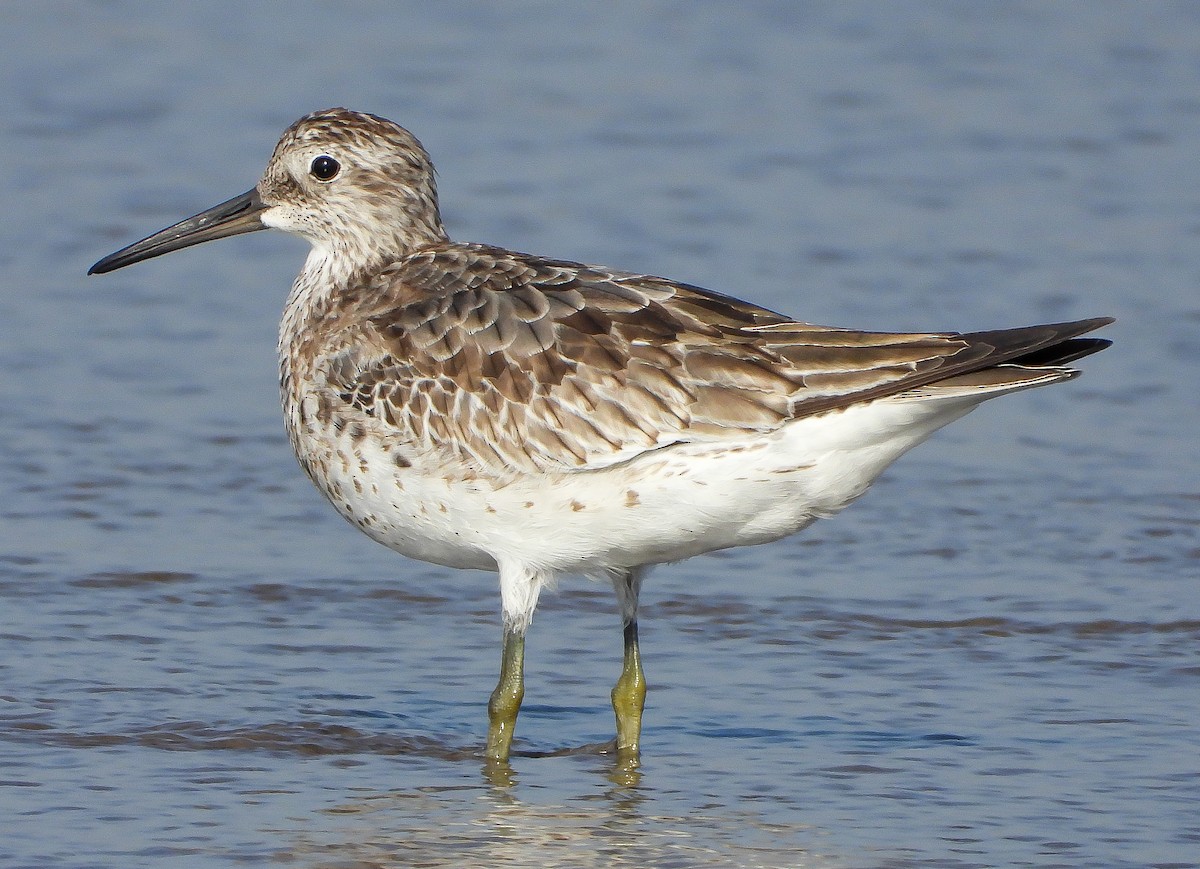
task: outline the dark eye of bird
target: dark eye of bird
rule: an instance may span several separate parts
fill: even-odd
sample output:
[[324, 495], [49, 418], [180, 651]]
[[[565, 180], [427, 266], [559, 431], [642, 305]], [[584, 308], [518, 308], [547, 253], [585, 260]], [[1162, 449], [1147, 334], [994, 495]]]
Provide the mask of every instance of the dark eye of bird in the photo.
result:
[[335, 177], [340, 169], [340, 165], [337, 160], [326, 155], [322, 155], [317, 157], [312, 161], [310, 169], [312, 175], [319, 180], [324, 181], [328, 181]]

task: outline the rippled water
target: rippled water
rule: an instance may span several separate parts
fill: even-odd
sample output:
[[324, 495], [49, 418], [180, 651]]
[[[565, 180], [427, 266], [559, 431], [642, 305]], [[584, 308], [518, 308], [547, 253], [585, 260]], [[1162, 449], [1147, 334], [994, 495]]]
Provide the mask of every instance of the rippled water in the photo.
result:
[[[6, 867], [277, 864], [288, 866], [1200, 866], [1200, 607], [1200, 398], [1200, 14], [1189, 4], [398, 4], [248, 4], [45, 3], [4, 5], [0, 262], [0, 863]], [[488, 775], [477, 756], [499, 659], [498, 597], [493, 576], [414, 564], [373, 545], [334, 515], [294, 467], [278, 416], [273, 355], [275, 320], [304, 245], [264, 234], [191, 250], [98, 280], [83, 273], [101, 254], [251, 186], [283, 127], [301, 113], [335, 103], [382, 113], [414, 129], [438, 162], [446, 217], [454, 236], [691, 280], [820, 322], [880, 329], [977, 328], [1111, 314], [1116, 347], [1085, 361], [1082, 381], [996, 401], [902, 460], [859, 505], [791, 540], [661, 568], [647, 583], [641, 635], [650, 686], [643, 767], [631, 774], [595, 748], [613, 733], [607, 693], [620, 665], [620, 628], [609, 590], [576, 581], [545, 597], [530, 635], [526, 696], [511, 775]]]

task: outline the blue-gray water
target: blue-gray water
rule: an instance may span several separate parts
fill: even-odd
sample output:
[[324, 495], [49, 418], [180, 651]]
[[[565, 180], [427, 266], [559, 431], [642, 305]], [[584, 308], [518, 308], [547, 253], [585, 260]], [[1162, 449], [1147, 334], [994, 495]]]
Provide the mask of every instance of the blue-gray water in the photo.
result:
[[[246, 3], [41, 2], [0, 5], [0, 144], [0, 864], [6, 867], [311, 866], [1183, 867], [1200, 865], [1200, 398], [1200, 9], [1189, 3]], [[303, 112], [339, 103], [393, 117], [421, 136], [439, 166], [445, 216], [455, 237], [677, 277], [824, 323], [878, 329], [973, 329], [1109, 314], [1116, 347], [1084, 361], [1082, 380], [993, 402], [901, 461], [855, 507], [791, 540], [663, 568], [648, 581], [641, 629], [650, 689], [641, 779], [616, 775], [607, 756], [572, 750], [612, 735], [607, 692], [619, 668], [620, 632], [609, 590], [576, 581], [545, 597], [530, 636], [526, 702], [517, 733], [519, 755], [509, 784], [487, 779], [476, 756], [499, 658], [495, 578], [408, 562], [369, 542], [331, 512], [293, 464], [278, 416], [274, 356], [276, 318], [305, 246], [267, 233], [185, 251], [99, 279], [83, 274], [100, 255], [253, 185], [281, 129]]]

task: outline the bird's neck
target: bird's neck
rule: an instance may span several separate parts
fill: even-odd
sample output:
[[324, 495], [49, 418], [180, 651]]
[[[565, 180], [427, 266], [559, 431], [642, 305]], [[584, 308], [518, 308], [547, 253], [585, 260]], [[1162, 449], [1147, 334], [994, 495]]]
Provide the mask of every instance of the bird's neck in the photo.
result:
[[282, 351], [289, 338], [298, 337], [303, 334], [303, 325], [318, 311], [327, 307], [330, 300], [340, 287], [344, 286], [357, 269], [353, 259], [338, 254], [327, 248], [314, 246], [310, 251], [304, 266], [294, 282], [285, 305], [280, 332], [280, 350]]
[[357, 270], [354, 260], [330, 249], [313, 246], [303, 268], [295, 280], [285, 304], [280, 323], [278, 341], [278, 356], [280, 368], [280, 385], [285, 407], [299, 398], [293, 391], [305, 375], [305, 360], [311, 362], [315, 347], [310, 345], [323, 333], [317, 326], [328, 316], [336, 296], [347, 284]]

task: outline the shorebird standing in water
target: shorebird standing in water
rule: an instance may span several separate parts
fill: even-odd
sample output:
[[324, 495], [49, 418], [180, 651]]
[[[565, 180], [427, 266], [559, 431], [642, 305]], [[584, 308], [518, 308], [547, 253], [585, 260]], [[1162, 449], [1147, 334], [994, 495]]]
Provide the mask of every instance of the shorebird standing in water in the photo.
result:
[[489, 701], [488, 758], [507, 760], [523, 691], [524, 638], [541, 591], [565, 573], [611, 580], [624, 624], [624, 667], [612, 691], [618, 755], [636, 763], [646, 688], [638, 649], [637, 598], [648, 567], [711, 551], [778, 540], [846, 507], [897, 457], [990, 397], [1073, 378], [1068, 362], [1107, 347], [1106, 340], [1078, 337], [1112, 321], [1106, 318], [973, 333], [889, 334], [815, 326], [684, 283], [450, 240], [440, 219], [432, 162], [414, 135], [386, 119], [341, 108], [309, 114], [284, 132], [257, 187], [98, 261], [89, 273], [105, 272], [201, 242], [270, 227], [298, 234], [313, 246], [285, 305], [279, 337], [280, 381], [287, 430], [300, 465], [341, 514], [375, 540], [409, 557], [452, 567], [498, 571], [503, 617], [501, 678]]

